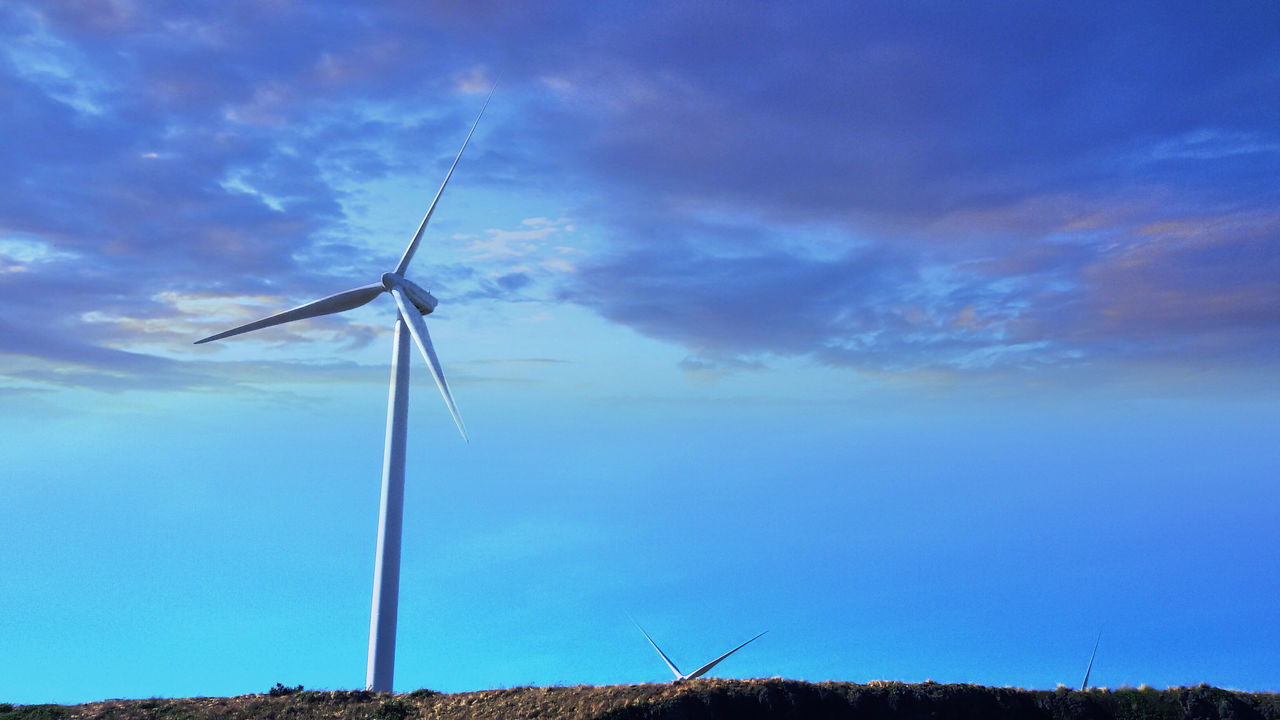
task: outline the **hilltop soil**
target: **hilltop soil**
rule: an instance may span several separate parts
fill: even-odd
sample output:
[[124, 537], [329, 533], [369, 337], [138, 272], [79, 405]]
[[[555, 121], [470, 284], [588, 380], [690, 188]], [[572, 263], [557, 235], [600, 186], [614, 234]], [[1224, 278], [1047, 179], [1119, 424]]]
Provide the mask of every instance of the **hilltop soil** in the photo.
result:
[[740, 681], [712, 679], [686, 683], [613, 686], [527, 687], [452, 694], [421, 690], [402, 695], [378, 694], [365, 691], [297, 691], [279, 687], [272, 694], [219, 698], [112, 700], [72, 706], [46, 705], [14, 706], [0, 703], [0, 720], [417, 720], [512, 720], [525, 718], [543, 720], [800, 720], [804, 719], [917, 720], [1280, 720], [1280, 696], [1272, 693], [1242, 693], [1210, 687], [1073, 691], [1065, 688], [1051, 691], [926, 683], [877, 682], [864, 685], [840, 682], [810, 683], [777, 679]]

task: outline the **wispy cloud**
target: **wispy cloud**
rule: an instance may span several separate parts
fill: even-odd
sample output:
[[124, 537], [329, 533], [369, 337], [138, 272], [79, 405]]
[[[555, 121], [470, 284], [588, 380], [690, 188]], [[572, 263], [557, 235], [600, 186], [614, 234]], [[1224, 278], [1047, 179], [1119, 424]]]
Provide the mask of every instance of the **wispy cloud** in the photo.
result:
[[1211, 160], [1229, 158], [1241, 155], [1280, 153], [1280, 138], [1267, 136], [1259, 133], [1232, 133], [1213, 130], [1197, 130], [1169, 140], [1159, 141], [1148, 153], [1152, 160]]

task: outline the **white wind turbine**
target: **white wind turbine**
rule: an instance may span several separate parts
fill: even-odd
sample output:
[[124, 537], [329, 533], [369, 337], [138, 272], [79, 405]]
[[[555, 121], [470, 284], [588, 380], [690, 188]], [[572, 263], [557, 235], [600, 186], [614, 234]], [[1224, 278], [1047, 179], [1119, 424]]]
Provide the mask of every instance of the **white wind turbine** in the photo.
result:
[[673, 682], [678, 683], [698, 678], [708, 672], [714, 667], [734, 653], [769, 631], [762, 632], [695, 670], [689, 673], [682, 673], [640, 625], [632, 619], [634, 623], [661, 657], [675, 677]]
[[385, 444], [368, 656], [366, 688], [378, 692], [391, 692], [394, 668], [402, 526], [410, 359], [409, 336], [416, 343], [465, 442], [467, 434], [430, 339], [423, 316], [432, 312], [439, 303], [432, 295], [404, 277], [434, 210], [493, 93], [492, 89], [411, 241], [393, 271], [382, 274], [379, 282], [341, 292], [300, 306], [199, 340], [199, 344], [289, 322], [350, 310], [364, 305], [386, 291], [393, 297], [398, 311], [395, 327]]

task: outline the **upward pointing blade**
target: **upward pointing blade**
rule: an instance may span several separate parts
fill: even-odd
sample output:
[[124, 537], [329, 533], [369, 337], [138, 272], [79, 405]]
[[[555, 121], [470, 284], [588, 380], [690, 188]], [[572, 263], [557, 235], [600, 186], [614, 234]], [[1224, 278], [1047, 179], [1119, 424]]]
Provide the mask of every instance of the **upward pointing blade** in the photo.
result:
[[496, 83], [491, 91], [456, 157], [448, 171], [428, 210], [415, 234], [396, 267], [394, 273], [398, 275], [403, 275], [414, 255], [423, 233], [446, 186], [482, 116], [496, 88]]
[[657, 645], [642, 627], [633, 619], [633, 622], [659, 654], [672, 672], [673, 672], [677, 679], [684, 679], [684, 676], [681, 672]]
[[1092, 667], [1100, 641], [1101, 633], [1101, 629], [1095, 642], [1095, 646], [1091, 655], [1081, 687], [1081, 691], [1087, 690], [1087, 688]]
[[385, 290], [384, 286], [379, 283], [344, 291], [250, 323], [198, 340], [194, 344], [201, 344], [244, 333], [293, 321], [340, 312], [358, 307], [368, 303]]
[[694, 679], [699, 677], [709, 671], [716, 665], [751, 642], [769, 631], [764, 631], [712, 661], [689, 674], [685, 679]]
[[420, 311], [408, 301], [403, 292], [398, 286], [393, 286], [390, 291], [399, 309], [401, 315], [405, 320], [412, 335], [418, 346], [464, 440], [469, 441], [464, 425], [447, 383], [431, 342], [425, 322]]

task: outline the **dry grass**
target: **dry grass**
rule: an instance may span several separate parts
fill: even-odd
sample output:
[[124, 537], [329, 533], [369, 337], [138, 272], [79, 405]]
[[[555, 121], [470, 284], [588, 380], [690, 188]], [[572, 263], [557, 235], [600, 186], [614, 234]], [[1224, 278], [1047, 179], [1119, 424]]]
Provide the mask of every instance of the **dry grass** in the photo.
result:
[[444, 695], [424, 690], [402, 695], [378, 694], [362, 691], [307, 691], [278, 696], [252, 695], [224, 698], [113, 700], [73, 706], [0, 706], [0, 720], [392, 720], [610, 720], [707, 719], [760, 720], [815, 718], [856, 718], [860, 720], [895, 720], [901, 718], [952, 718], [956, 720], [1064, 720], [1076, 718], [1098, 720], [1280, 720], [1280, 696], [1269, 693], [1238, 693], [1205, 686], [1159, 690], [1148, 688], [1077, 692], [1066, 688], [1050, 691], [928, 683], [912, 684], [878, 681], [863, 685], [836, 682], [810, 683], [777, 679], [740, 681], [711, 679], [679, 684], [653, 684], [613, 686], [525, 687]]

